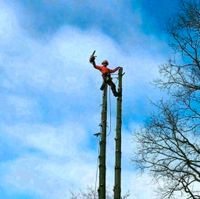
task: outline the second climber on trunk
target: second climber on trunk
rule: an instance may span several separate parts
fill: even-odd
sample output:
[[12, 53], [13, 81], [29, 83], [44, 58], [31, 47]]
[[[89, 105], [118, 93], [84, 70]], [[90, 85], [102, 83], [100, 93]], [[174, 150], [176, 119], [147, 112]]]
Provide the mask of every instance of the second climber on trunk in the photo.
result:
[[109, 62], [106, 60], [103, 61], [101, 66], [96, 65], [95, 61], [95, 57], [93, 52], [93, 56], [92, 54], [89, 60], [91, 64], [92, 64], [94, 68], [100, 71], [101, 71], [103, 79], [103, 81], [102, 85], [100, 89], [103, 90], [104, 90], [104, 89], [107, 83], [110, 86], [114, 96], [117, 97], [121, 94], [116, 90], [116, 86], [113, 82], [112, 80], [111, 73], [113, 73], [120, 69], [122, 67], [117, 67], [113, 69], [108, 68]]

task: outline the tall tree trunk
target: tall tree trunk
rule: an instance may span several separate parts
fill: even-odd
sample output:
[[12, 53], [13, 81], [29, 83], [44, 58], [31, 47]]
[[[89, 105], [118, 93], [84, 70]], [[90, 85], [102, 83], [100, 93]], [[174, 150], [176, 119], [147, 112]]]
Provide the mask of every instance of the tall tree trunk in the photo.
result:
[[107, 126], [107, 85], [106, 85], [103, 92], [103, 99], [101, 117], [101, 129], [102, 129], [101, 133], [100, 146], [99, 163], [99, 186], [98, 193], [99, 199], [106, 199], [106, 144]]
[[122, 116], [122, 77], [123, 69], [120, 69], [118, 75], [119, 80], [118, 87], [118, 91], [120, 94], [118, 98], [117, 99], [117, 108], [116, 125], [116, 135], [115, 139], [116, 143], [115, 150], [115, 177], [114, 194], [114, 199], [121, 199], [121, 134]]

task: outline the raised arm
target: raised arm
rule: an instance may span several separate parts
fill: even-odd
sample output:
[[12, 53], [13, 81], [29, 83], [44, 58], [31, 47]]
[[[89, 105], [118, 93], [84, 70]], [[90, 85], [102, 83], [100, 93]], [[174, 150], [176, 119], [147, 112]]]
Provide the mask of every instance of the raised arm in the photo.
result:
[[95, 50], [90, 57], [89, 60], [89, 61], [93, 66], [94, 68], [99, 70], [102, 68], [98, 66], [97, 66], [95, 62], [96, 55], [95, 57], [94, 53], [95, 55]]
[[97, 67], [95, 61], [95, 56], [93, 55], [91, 55], [89, 61], [93, 66], [93, 67], [97, 69]]
[[121, 68], [123, 67], [118, 66], [120, 67], [113, 68], [115, 69], [110, 69], [110, 73], [114, 73], [115, 72]]

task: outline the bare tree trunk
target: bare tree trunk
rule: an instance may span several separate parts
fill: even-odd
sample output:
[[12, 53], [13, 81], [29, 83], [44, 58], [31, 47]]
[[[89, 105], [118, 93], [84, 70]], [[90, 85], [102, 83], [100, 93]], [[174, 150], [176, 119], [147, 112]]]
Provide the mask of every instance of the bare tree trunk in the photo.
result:
[[116, 135], [115, 142], [116, 140], [115, 153], [115, 177], [114, 194], [114, 199], [121, 199], [121, 134], [122, 116], [121, 118], [122, 110], [122, 74], [123, 70], [121, 69], [120, 69], [118, 74], [119, 80], [118, 91], [120, 94], [118, 98], [117, 99], [117, 118], [116, 127]]
[[99, 184], [98, 193], [99, 199], [106, 199], [106, 143], [107, 119], [107, 85], [106, 85], [103, 92], [103, 99], [101, 117], [101, 127], [102, 131], [101, 134], [100, 147], [99, 164]]

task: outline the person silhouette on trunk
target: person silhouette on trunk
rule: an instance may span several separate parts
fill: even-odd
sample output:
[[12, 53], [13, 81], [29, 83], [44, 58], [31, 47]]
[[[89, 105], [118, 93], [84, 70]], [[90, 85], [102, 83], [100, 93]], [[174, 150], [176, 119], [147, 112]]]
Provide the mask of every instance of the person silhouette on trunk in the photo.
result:
[[95, 60], [95, 59], [94, 52], [92, 56], [91, 54], [89, 61], [93, 66], [95, 69], [99, 70], [102, 74], [103, 82], [100, 88], [101, 90], [105, 90], [104, 89], [107, 83], [110, 86], [114, 96], [117, 97], [121, 94], [116, 90], [116, 86], [113, 82], [112, 80], [111, 73], [113, 73], [120, 69], [121, 68], [123, 67], [117, 67], [113, 69], [108, 68], [109, 62], [106, 60], [103, 61], [101, 66], [96, 65]]

